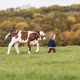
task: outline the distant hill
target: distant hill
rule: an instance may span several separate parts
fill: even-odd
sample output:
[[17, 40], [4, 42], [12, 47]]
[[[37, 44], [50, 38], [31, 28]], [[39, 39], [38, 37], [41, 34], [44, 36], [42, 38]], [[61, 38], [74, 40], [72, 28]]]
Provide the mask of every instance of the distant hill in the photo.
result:
[[[0, 13], [0, 35], [1, 33], [0, 38], [0, 44], [1, 44], [0, 46], [5, 46], [4, 41], [3, 42], [4, 38], [4, 37], [14, 26], [16, 29], [29, 30], [33, 30], [38, 31], [43, 30], [47, 34], [47, 38], [49, 36], [51, 32], [53, 32], [58, 36], [56, 36], [58, 46], [59, 45], [80, 45], [80, 4], [72, 4], [74, 5], [67, 6], [63, 6], [55, 5], [46, 7], [36, 8], [32, 7], [26, 8], [28, 7], [23, 8], [19, 8], [18, 10], [18, 8], [14, 9], [15, 8], [10, 8], [5, 10], [1, 10]], [[45, 45], [47, 41], [46, 39], [45, 43]]]

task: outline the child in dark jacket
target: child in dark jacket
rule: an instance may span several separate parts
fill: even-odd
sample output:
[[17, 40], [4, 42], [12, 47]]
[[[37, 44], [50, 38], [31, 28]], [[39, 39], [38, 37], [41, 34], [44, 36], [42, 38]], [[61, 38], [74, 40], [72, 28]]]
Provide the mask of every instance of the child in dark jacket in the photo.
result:
[[55, 47], [56, 47], [55, 34], [51, 34], [47, 45], [48, 47], [48, 53], [50, 53], [53, 49], [53, 52], [56, 52]]

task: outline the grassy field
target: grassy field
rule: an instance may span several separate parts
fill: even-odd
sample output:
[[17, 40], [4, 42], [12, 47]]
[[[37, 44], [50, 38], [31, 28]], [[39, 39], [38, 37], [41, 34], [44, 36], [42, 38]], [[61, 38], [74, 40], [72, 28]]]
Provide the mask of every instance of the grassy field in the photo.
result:
[[35, 50], [35, 46], [32, 50], [32, 53], [30, 54], [27, 53], [27, 49], [25, 48], [21, 48], [20, 51], [22, 53], [18, 54], [17, 54], [15, 50], [14, 51], [14, 47], [11, 51], [11, 54], [9, 55], [6, 54], [7, 50], [7, 48], [2, 48], [1, 46], [0, 51], [0, 80], [80, 80], [80, 46], [69, 46], [65, 47], [57, 47], [57, 51], [56, 53], [48, 54], [47, 51], [47, 47], [42, 47], [40, 48], [40, 52], [38, 54], [34, 52]]

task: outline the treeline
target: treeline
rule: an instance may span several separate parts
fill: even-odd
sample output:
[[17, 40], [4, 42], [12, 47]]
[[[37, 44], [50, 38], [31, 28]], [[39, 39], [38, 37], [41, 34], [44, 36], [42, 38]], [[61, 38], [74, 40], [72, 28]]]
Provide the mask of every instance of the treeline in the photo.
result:
[[[36, 8], [33, 7], [24, 9], [16, 8], [17, 9], [11, 8], [5, 10], [1, 10], [0, 13], [0, 46], [6, 46], [8, 42], [5, 42], [4, 39], [5, 35], [15, 27], [16, 29], [27, 30], [25, 31], [30, 30], [38, 31], [43, 30], [46, 34], [47, 38], [46, 41], [45, 41], [40, 45], [46, 45], [48, 38], [50, 34], [50, 33], [54, 32], [56, 35], [56, 39], [57, 45], [64, 45], [62, 46], [71, 45], [80, 45], [80, 4], [74, 4], [70, 6], [61, 6], [55, 5], [46, 7]], [[8, 40], [9, 42], [9, 39]]]

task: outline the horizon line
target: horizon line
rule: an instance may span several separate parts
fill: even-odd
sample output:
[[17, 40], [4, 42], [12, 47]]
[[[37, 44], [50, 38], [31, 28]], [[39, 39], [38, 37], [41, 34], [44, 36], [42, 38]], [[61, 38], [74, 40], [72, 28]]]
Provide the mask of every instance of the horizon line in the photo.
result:
[[60, 6], [61, 6], [65, 7], [75, 5], [80, 5], [80, 4], [74, 3], [76, 4], [68, 4], [66, 5], [56, 4], [44, 6], [32, 6], [29, 4], [20, 6], [12, 7], [4, 8], [0, 8], [0, 12], [2, 10], [7, 10], [11, 8], [15, 9], [20, 8], [25, 9], [34, 7], [32, 8], [40, 8], [45, 7], [46, 8], [52, 6], [57, 6], [55, 5]]

